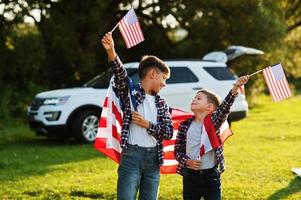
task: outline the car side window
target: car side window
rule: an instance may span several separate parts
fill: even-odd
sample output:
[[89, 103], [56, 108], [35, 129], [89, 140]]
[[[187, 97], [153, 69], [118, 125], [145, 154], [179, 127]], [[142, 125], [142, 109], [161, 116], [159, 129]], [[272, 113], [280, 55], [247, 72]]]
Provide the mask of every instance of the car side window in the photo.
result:
[[140, 81], [140, 79], [138, 73], [137, 68], [126, 68], [127, 73], [128, 75], [132, 80], [135, 85], [139, 83]]
[[187, 67], [172, 67], [172, 66], [170, 67], [171, 75], [169, 79], [167, 79], [166, 83], [168, 84], [185, 83], [189, 83], [198, 82], [198, 79], [194, 73]]
[[134, 84], [138, 84], [140, 81], [139, 75], [138, 75], [137, 71], [135, 72], [130, 75], [129, 75], [132, 80]]
[[204, 67], [205, 72], [206, 71], [212, 76], [216, 79], [219, 80], [235, 80], [235, 75], [229, 71], [230, 70], [225, 67]]

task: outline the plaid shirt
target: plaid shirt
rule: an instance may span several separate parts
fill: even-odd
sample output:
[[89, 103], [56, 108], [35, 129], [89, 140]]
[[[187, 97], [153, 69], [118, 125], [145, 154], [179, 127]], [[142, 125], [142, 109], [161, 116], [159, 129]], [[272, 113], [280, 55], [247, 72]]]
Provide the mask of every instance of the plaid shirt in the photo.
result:
[[[187, 166], [186, 163], [187, 159], [191, 159], [186, 155], [186, 135], [189, 128], [194, 118], [189, 118], [181, 123], [179, 127], [177, 136], [175, 146], [174, 154], [176, 159], [179, 163], [177, 170], [177, 174], [178, 173], [182, 175], [183, 173], [183, 169]], [[216, 111], [211, 114], [211, 120], [216, 130], [216, 134], [219, 140], [220, 140], [220, 128], [223, 122], [227, 119], [228, 115], [230, 112], [230, 108], [232, 105], [237, 95], [232, 95], [232, 92], [230, 91], [222, 103], [222, 104], [217, 107]], [[218, 169], [221, 174], [225, 169], [225, 162], [223, 152], [223, 147], [221, 146], [217, 148], [216, 147], [215, 151], [217, 162]]]
[[[117, 96], [119, 97], [123, 114], [123, 121], [121, 133], [121, 143], [120, 141], [121, 148], [127, 148], [127, 143], [130, 132], [131, 116], [131, 106], [129, 94], [129, 86], [127, 73], [123, 65], [118, 56], [117, 55], [116, 59], [110, 62], [109, 63], [114, 75], [114, 81], [113, 90], [117, 91]], [[158, 147], [158, 151], [159, 163], [161, 167], [163, 164], [163, 140], [167, 140], [172, 138], [173, 132], [173, 127], [170, 113], [166, 101], [157, 94], [155, 97], [155, 102], [157, 110], [157, 123], [150, 122], [150, 126], [147, 130], [148, 134], [152, 136], [157, 140]], [[137, 105], [143, 103], [145, 96], [145, 92], [139, 84], [135, 94], [134, 95]]]

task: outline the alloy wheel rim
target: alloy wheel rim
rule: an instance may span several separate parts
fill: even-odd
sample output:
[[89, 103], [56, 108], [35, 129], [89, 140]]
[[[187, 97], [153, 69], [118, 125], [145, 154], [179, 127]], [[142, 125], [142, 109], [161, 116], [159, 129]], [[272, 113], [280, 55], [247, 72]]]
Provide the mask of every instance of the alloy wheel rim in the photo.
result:
[[82, 127], [82, 133], [86, 140], [90, 141], [91, 142], [95, 140], [97, 134], [98, 126], [98, 118], [94, 115], [90, 115], [92, 116], [88, 116], [83, 122]]

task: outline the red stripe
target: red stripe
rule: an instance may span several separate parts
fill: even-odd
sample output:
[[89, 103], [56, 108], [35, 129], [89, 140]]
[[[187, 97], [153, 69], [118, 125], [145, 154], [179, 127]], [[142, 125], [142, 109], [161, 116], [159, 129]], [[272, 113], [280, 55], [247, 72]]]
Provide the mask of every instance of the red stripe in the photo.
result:
[[108, 97], [106, 96], [103, 106], [104, 107], [108, 107]]
[[160, 172], [163, 174], [172, 174], [176, 173], [177, 165], [173, 165], [169, 166], [161, 166], [160, 168]]
[[118, 121], [121, 126], [122, 126], [122, 118], [121, 114], [118, 109], [114, 102], [112, 102], [112, 112], [115, 116], [116, 120]]
[[216, 134], [216, 130], [211, 120], [211, 115], [209, 115], [205, 117], [204, 122], [204, 126], [206, 130], [209, 140], [211, 144], [212, 148], [216, 148], [221, 145], [218, 139]]
[[94, 144], [94, 148], [99, 151], [106, 156], [110, 158], [116, 162], [119, 163], [120, 159], [120, 153], [117, 151], [113, 149], [107, 149], [102, 145], [106, 145], [104, 141], [102, 139], [98, 138], [97, 137]]
[[163, 140], [163, 144], [164, 146], [175, 145], [175, 140]]
[[202, 145], [200, 149], [200, 156], [204, 155], [205, 151], [204, 145]]
[[106, 126], [107, 128], [107, 118], [105, 117], [101, 117], [99, 121], [99, 127], [105, 128]]
[[174, 151], [168, 151], [164, 152], [164, 159], [175, 160], [174, 153]]
[[116, 126], [112, 125], [112, 137], [119, 141], [120, 141], [121, 138], [120, 133], [118, 133]]

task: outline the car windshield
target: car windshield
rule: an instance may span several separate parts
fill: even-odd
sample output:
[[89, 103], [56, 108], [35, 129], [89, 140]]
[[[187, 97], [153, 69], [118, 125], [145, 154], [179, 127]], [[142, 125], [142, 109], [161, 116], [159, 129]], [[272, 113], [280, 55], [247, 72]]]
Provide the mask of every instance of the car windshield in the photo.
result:
[[[102, 73], [90, 80], [88, 82], [83, 85], [83, 87], [90, 87], [102, 89], [107, 88], [109, 87], [109, 83], [111, 78], [113, 74], [111, 70], [108, 70]], [[137, 69], [133, 68], [127, 68], [126, 71], [127, 69], [128, 77], [129, 75], [132, 79], [134, 83], [138, 83], [139, 81], [138, 75], [137, 73]]]

